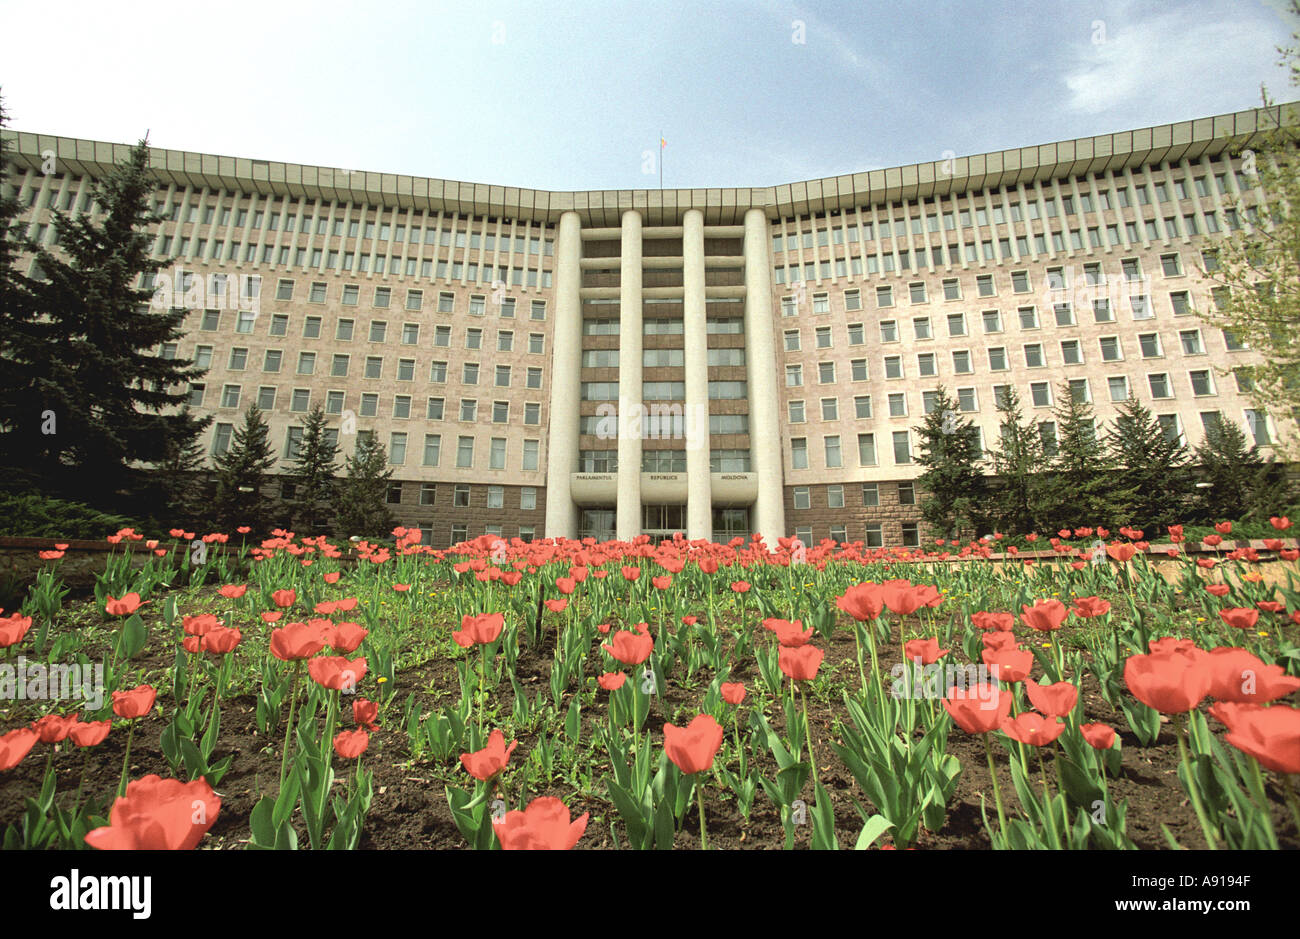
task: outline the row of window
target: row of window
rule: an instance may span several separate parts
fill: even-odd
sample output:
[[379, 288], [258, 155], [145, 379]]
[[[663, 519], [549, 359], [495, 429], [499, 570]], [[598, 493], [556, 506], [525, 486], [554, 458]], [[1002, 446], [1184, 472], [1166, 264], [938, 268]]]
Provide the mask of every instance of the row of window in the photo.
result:
[[[1246, 408], [1243, 412], [1247, 432], [1258, 446], [1269, 446], [1274, 440], [1271, 417], [1262, 412]], [[893, 463], [897, 465], [910, 465], [913, 461], [910, 430], [891, 431]], [[878, 460], [876, 434], [872, 432], [857, 433], [858, 466], [879, 466]], [[824, 468], [837, 469], [844, 466], [840, 434], [823, 436]], [[794, 470], [809, 469], [809, 446], [807, 437], [791, 438], [791, 465]], [[1156, 415], [1162, 428], [1170, 439], [1186, 444], [1185, 434], [1177, 414]], [[1055, 420], [1037, 423], [1047, 455], [1055, 454], [1057, 437]], [[1223, 419], [1221, 411], [1200, 412], [1203, 429], [1208, 434], [1211, 428]], [[982, 427], [974, 426], [972, 432], [979, 450], [985, 452]]]
[[[1098, 337], [1098, 348], [1102, 362], [1125, 361], [1123, 342], [1119, 335]], [[1199, 329], [1180, 330], [1178, 340], [1182, 354], [1188, 356], [1204, 355], [1207, 351]], [[1137, 336], [1141, 359], [1164, 358], [1165, 350], [1159, 333], [1144, 333]], [[1028, 343], [1021, 346], [1024, 366], [1028, 368], [1048, 368], [1049, 364], [1043, 343]], [[1081, 340], [1072, 339], [1060, 341], [1061, 365], [1085, 365]], [[1012, 366], [1006, 346], [985, 347], [988, 370], [993, 372], [1008, 371]], [[976, 366], [970, 349], [951, 350], [952, 373], [958, 375], [974, 374]], [[916, 377], [936, 377], [939, 373], [937, 353], [916, 353]], [[887, 380], [907, 378], [903, 355], [882, 356], [883, 374]], [[837, 382], [837, 363], [833, 361], [816, 362], [817, 384], [833, 384]], [[801, 387], [805, 384], [804, 365], [799, 362], [785, 365], [786, 387]], [[870, 381], [867, 358], [858, 358], [849, 361], [851, 381], [858, 382]], [[1233, 351], [1245, 348], [1225, 332], [1227, 350]]]
[[[865, 507], [877, 507], [881, 505], [880, 496], [880, 484], [875, 482], [860, 484], [861, 505]], [[846, 508], [844, 484], [831, 484], [823, 487], [826, 495], [826, 508]], [[812, 487], [804, 486], [791, 487], [793, 508], [797, 510], [812, 509]], [[895, 484], [898, 505], [916, 505], [915, 483], [910, 481], [903, 481]]]
[[[686, 381], [644, 381], [642, 385], [641, 401], [685, 401]], [[708, 384], [708, 399], [713, 400], [742, 400], [747, 398], [747, 382], [743, 380], [710, 380]], [[580, 382], [580, 401], [619, 401], [619, 381], [593, 382]]]
[[[475, 469], [476, 438], [472, 436], [458, 436], [455, 467], [465, 469]], [[393, 465], [402, 465], [407, 462], [408, 432], [390, 432], [388, 443], [388, 462]], [[487, 469], [507, 470], [508, 442], [506, 438], [493, 437], [489, 440]], [[441, 463], [442, 434], [425, 433], [421, 466], [436, 467]], [[522, 471], [535, 471], [539, 469], [540, 440], [527, 438], [523, 443], [519, 466]], [[234, 424], [217, 423], [214, 428], [211, 451], [213, 456], [218, 456], [228, 451], [233, 435]], [[300, 452], [304, 432], [302, 427], [289, 427], [286, 432], [283, 459], [289, 461], [295, 460]], [[339, 428], [326, 428], [325, 435], [327, 442], [337, 446], [339, 439]], [[357, 430], [358, 445], [364, 440], [373, 439], [373, 431]]]
[[[1187, 373], [1194, 397], [1205, 397], [1217, 394], [1211, 370], [1194, 370]], [[1175, 398], [1169, 373], [1149, 373], [1147, 377], [1152, 399], [1171, 400]], [[1029, 402], [1035, 407], [1051, 407], [1055, 405], [1050, 381], [1029, 383]], [[1106, 378], [1109, 400], [1114, 403], [1122, 402], [1131, 396], [1129, 377], [1121, 375]], [[958, 387], [955, 391], [959, 411], [973, 413], [979, 410], [977, 389], [973, 387]], [[895, 392], [887, 395], [888, 417], [906, 417], [909, 413], [907, 392]], [[1075, 401], [1089, 403], [1093, 401], [1090, 378], [1078, 378], [1067, 381]], [[872, 395], [855, 395], [853, 416], [857, 421], [874, 418]], [[823, 397], [818, 401], [822, 421], [836, 421], [840, 419], [839, 397]], [[806, 402], [800, 399], [787, 402], [788, 420], [792, 425], [808, 422]], [[922, 412], [928, 415], [936, 409], [937, 390], [922, 391]], [[993, 390], [994, 407], [999, 405], [1010, 385], [994, 385]], [[1239, 390], [1247, 390], [1248, 377], [1242, 373], [1238, 378]]]
[[[659, 316], [643, 318], [643, 335], [682, 335], [684, 331], [684, 321], [680, 318], [669, 318]], [[706, 333], [710, 335], [737, 335], [745, 333], [743, 317], [712, 316], [706, 319]], [[595, 336], [620, 335], [620, 319], [606, 316], [584, 318], [582, 331], [584, 336]], [[709, 303], [723, 302], [714, 298], [710, 298]], [[584, 305], [591, 305], [598, 301], [584, 301]], [[681, 300], [672, 300], [668, 302], [680, 305]]]
[[[652, 410], [639, 417], [641, 437], [645, 439], [684, 439], [687, 434], [685, 414], [679, 413], [656, 413]], [[618, 420], [616, 415], [584, 415], [579, 418], [579, 433], [610, 439], [618, 437]], [[745, 414], [709, 414], [709, 434], [714, 435], [726, 435], [745, 434], [749, 432], [749, 416]]]
[[[746, 473], [752, 471], [751, 452], [747, 449], [710, 449], [710, 473]], [[642, 472], [686, 472], [685, 451], [658, 450], [654, 451], [647, 450], [642, 453]], [[576, 472], [589, 473], [615, 473], [618, 469], [618, 451], [614, 449], [580, 450]]]
[[[947, 338], [961, 338], [973, 335], [965, 312], [946, 314], [945, 321]], [[979, 321], [986, 336], [1004, 333], [1006, 325], [1001, 310], [986, 310], [981, 313]], [[911, 341], [924, 341], [936, 339], [931, 316], [918, 316], [911, 319]], [[898, 319], [884, 319], [877, 322], [881, 344], [898, 343], [904, 339]], [[1037, 307], [1029, 306], [1017, 309], [1015, 321], [1022, 330], [1038, 330], [1043, 326]], [[1054, 304], [1051, 322], [1060, 327], [1080, 326], [1071, 303]], [[835, 348], [833, 325], [813, 327], [815, 349]], [[1133, 321], [1153, 319], [1154, 315], [1146, 297], [1130, 297]], [[803, 332], [798, 328], [783, 329], [784, 351], [789, 352], [802, 352]], [[1108, 301], [1095, 301], [1092, 320], [1097, 324], [1115, 323], [1114, 313]], [[846, 324], [848, 344], [854, 346], [866, 344], [866, 324], [859, 322]], [[1171, 305], [1176, 315], [1193, 314], [1186, 292], [1171, 294]], [[1230, 351], [1244, 348], [1228, 335], [1227, 340]]]
[[[1046, 287], [1050, 290], [1065, 290], [1072, 286], [1071, 270], [1063, 266], [1054, 266], [1045, 269]], [[1140, 258], [1122, 258], [1119, 264], [1123, 283], [1144, 283], [1149, 280], [1142, 273]], [[1094, 287], [1106, 285], [1107, 280], [1101, 261], [1082, 264], [1083, 286]], [[1033, 292], [1029, 270], [1010, 271], [1009, 277], [1012, 293], [1024, 294]], [[1165, 277], [1178, 277], [1184, 273], [1180, 255], [1176, 253], [1160, 255], [1161, 270]], [[978, 298], [988, 298], [998, 295], [994, 273], [977, 275], [975, 279]], [[916, 304], [930, 303], [929, 288], [925, 281], [914, 281], [907, 285], [909, 303]], [[942, 297], [946, 301], [964, 299], [960, 279], [953, 277], [941, 280]], [[875, 288], [877, 308], [895, 307], [894, 285], [880, 285]], [[851, 311], [862, 309], [861, 289], [849, 288], [844, 291], [845, 309]], [[814, 313], [829, 313], [829, 292], [819, 292], [812, 295], [812, 309]], [[782, 297], [783, 315], [796, 315], [799, 298], [795, 296]], [[1202, 252], [1202, 259], [1207, 271], [1218, 270], [1218, 263], [1212, 252]]]
[[[329, 377], [347, 377], [351, 367], [351, 355], [336, 353], [331, 355]], [[297, 358], [296, 375], [315, 375], [318, 356], [316, 352], [300, 351]], [[249, 349], [245, 347], [232, 347], [226, 369], [230, 371], [243, 371], [248, 367]], [[384, 356], [365, 356], [363, 378], [380, 379], [384, 377]], [[417, 360], [413, 358], [398, 358], [396, 381], [415, 381]], [[263, 356], [263, 372], [279, 373], [283, 365], [283, 350], [267, 349]], [[498, 364], [493, 368], [493, 384], [497, 387], [511, 387], [514, 366]], [[208, 369], [212, 367], [214, 352], [212, 346], [198, 345], [193, 355], [193, 361], [197, 367]], [[480, 380], [481, 363], [462, 363], [461, 384], [478, 385]], [[428, 381], [432, 383], [446, 383], [448, 362], [435, 360], [431, 362]], [[536, 366], [525, 368], [525, 388], [541, 389], [543, 368]]]
[[[388, 320], [370, 320], [366, 333], [369, 343], [385, 343], [389, 337]], [[340, 341], [352, 341], [356, 335], [356, 320], [351, 318], [340, 318], [335, 321], [334, 339]], [[251, 311], [238, 311], [235, 315], [235, 333], [240, 334], [253, 334], [257, 314]], [[401, 324], [399, 338], [402, 345], [419, 345], [422, 324], [406, 322]], [[303, 319], [302, 338], [315, 339], [322, 337], [323, 316], [309, 315]], [[290, 319], [288, 314], [277, 313], [270, 316], [269, 336], [287, 336]], [[478, 327], [466, 327], [464, 334], [464, 347], [471, 350], [482, 349], [485, 329]], [[450, 347], [452, 343], [452, 325], [438, 324], [433, 327], [433, 347]], [[216, 309], [203, 311], [199, 330], [209, 332], [219, 330], [222, 312]], [[498, 351], [514, 351], [514, 330], [497, 329], [496, 334], [496, 347]], [[533, 354], [545, 354], [545, 333], [528, 333], [528, 353]], [[164, 350], [171, 349], [174, 357], [175, 343], [164, 345]]]
[[[896, 543], [904, 547], [920, 547], [919, 522], [900, 522], [899, 533]], [[866, 523], [862, 539], [866, 548], [879, 548], [884, 546], [884, 523]], [[847, 524], [841, 523], [829, 526], [828, 534], [830, 538], [839, 544], [848, 543], [849, 529]], [[813, 526], [797, 526], [794, 531], [795, 537], [806, 545], [813, 545], [814, 531]]]
[[[439, 483], [423, 482], [418, 484], [418, 506], [431, 506], [446, 504], [446, 493], [450, 490], [450, 506], [454, 508], [468, 508], [471, 504], [471, 486], [467, 484], [442, 484], [444, 494], [442, 504], [438, 500]], [[490, 509], [502, 509], [506, 507], [506, 487], [490, 485], [482, 488], [486, 490], [486, 507]], [[525, 486], [515, 489], [519, 493], [518, 508], [523, 511], [533, 511], [537, 509], [537, 487]], [[402, 505], [406, 486], [401, 482], [389, 482], [385, 499], [389, 505]]]
[[[642, 350], [642, 364], [644, 368], [667, 367], [684, 367], [684, 348], [655, 348]], [[743, 367], [746, 363], [744, 348], [708, 348], [707, 353], [707, 365], [711, 367]], [[582, 351], [581, 364], [582, 368], [619, 368], [620, 349], [590, 349]]]
[[[345, 413], [347, 393], [339, 389], [325, 392], [324, 412], [331, 415], [341, 415]], [[289, 411], [294, 412], [308, 412], [312, 406], [312, 390], [305, 388], [291, 389]], [[227, 384], [222, 386], [220, 408], [238, 409], [243, 406], [241, 385]], [[259, 386], [256, 395], [256, 406], [263, 411], [272, 411], [276, 407], [279, 390], [276, 386]], [[390, 417], [397, 419], [412, 418], [413, 400], [411, 395], [394, 395]], [[377, 417], [382, 396], [372, 393], [362, 393], [357, 414], [362, 417]], [[475, 423], [479, 418], [478, 399], [465, 398], [459, 400], [458, 421]], [[429, 396], [426, 400], [425, 420], [445, 420], [445, 398]], [[508, 424], [511, 419], [511, 403], [507, 401], [491, 401], [491, 423]], [[528, 426], [540, 426], [541, 403], [524, 403], [523, 408], [523, 425]], [[189, 404], [193, 407], [203, 407], [207, 386], [202, 383], [190, 384]]]

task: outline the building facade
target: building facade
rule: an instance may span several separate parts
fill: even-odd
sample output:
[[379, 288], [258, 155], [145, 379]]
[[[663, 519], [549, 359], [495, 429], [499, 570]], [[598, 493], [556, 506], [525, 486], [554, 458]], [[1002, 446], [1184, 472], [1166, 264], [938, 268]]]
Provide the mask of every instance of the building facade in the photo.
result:
[[[1099, 427], [1130, 394], [1150, 406], [1168, 432], [1196, 446], [1212, 420], [1235, 420], [1266, 450], [1282, 428], [1252, 408], [1238, 371], [1256, 355], [1196, 315], [1217, 301], [1205, 270], [1215, 237], [1251, 224], [1259, 195], [1236, 153], [1257, 132], [1262, 113], [1247, 111], [1152, 128], [765, 188], [551, 192], [155, 149], [158, 256], [175, 259], [154, 281], [158, 302], [188, 310], [186, 337], [160, 354], [196, 360], [210, 371], [190, 389], [193, 408], [214, 417], [207, 449], [222, 452], [250, 402], [266, 410], [286, 489], [305, 412], [321, 403], [345, 452], [367, 433], [384, 443], [395, 474], [388, 498], [395, 516], [439, 547], [477, 536], [630, 538], [642, 533], [726, 540], [738, 535], [916, 545], [924, 535], [916, 502], [916, 431], [941, 384], [978, 428], [985, 448], [997, 446], [997, 397], [1013, 386], [1049, 445], [1055, 435], [1052, 410], [1065, 390], [1094, 404]], [[92, 212], [90, 184], [127, 156], [125, 145], [13, 132], [11, 178], [34, 238], [51, 243], [51, 211]]]

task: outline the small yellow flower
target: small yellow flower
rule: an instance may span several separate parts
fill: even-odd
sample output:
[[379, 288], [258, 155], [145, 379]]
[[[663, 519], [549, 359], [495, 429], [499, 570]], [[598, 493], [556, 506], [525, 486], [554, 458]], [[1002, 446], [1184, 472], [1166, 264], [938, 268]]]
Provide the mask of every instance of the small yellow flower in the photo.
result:
[[376, 680], [381, 684], [385, 683], [389, 680], [385, 677], [381, 676]]
[[1206, 622], [1206, 618], [1202, 617], [1198, 617], [1196, 622], [1201, 623]]
[[1265, 631], [1260, 631], [1256, 633], [1260, 637], [1265, 637], [1265, 638], [1269, 636], [1269, 633]]

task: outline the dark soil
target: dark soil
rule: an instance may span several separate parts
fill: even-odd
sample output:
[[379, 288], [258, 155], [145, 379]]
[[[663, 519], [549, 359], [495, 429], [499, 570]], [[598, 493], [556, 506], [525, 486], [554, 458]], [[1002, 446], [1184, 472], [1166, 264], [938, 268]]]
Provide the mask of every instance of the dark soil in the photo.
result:
[[[472, 782], [454, 757], [443, 763], [413, 762], [400, 714], [408, 693], [414, 692], [422, 714], [455, 700], [460, 688], [455, 661], [445, 655], [399, 669], [397, 689], [363, 758], [375, 775], [374, 796], [359, 846], [379, 849], [464, 848], [467, 843], [454, 824], [445, 793], [446, 781], [469, 790]], [[1154, 746], [1143, 748], [1127, 730], [1127, 721], [1103, 700], [1091, 675], [1083, 675], [1084, 718], [1119, 728], [1123, 744], [1122, 774], [1110, 782], [1111, 798], [1128, 801], [1127, 832], [1140, 849], [1167, 849], [1162, 823], [1185, 848], [1206, 848], [1196, 816], [1177, 782], [1178, 750], [1169, 725]], [[246, 694], [223, 701], [221, 735], [213, 760], [235, 755], [230, 771], [217, 787], [223, 805], [203, 847], [221, 850], [244, 848], [250, 837], [249, 816], [259, 797], [276, 792], [284, 724], [269, 738], [258, 735], [254, 696]], [[808, 700], [820, 780], [833, 800], [840, 846], [852, 847], [863, 824], [852, 800], [869, 805], [850, 773], [830, 748], [834, 721], [848, 719], [838, 695], [841, 684], [857, 685], [855, 645], [850, 621], [842, 617], [831, 642], [815, 641], [827, 653], [822, 672], [839, 670], [832, 700]], [[953, 727], [947, 750], [961, 761], [962, 771], [940, 832], [919, 831], [918, 849], [985, 848], [991, 846], [981, 818], [981, 800], [995, 818], [982, 740]], [[760, 787], [746, 819], [721, 783], [709, 778], [704, 799], [711, 848], [781, 849], [785, 839], [779, 813]], [[54, 759], [60, 804], [68, 805], [85, 772], [83, 793], [104, 797], [117, 787], [127, 732], [119, 723], [102, 745], [81, 752], [63, 743]], [[612, 822], [623, 847], [623, 826], [611, 803], [564, 780], [558, 767], [552, 782], [527, 794], [562, 797], [575, 817], [586, 811], [592, 815], [578, 848], [613, 848]], [[0, 830], [22, 817], [24, 797], [38, 792], [51, 747], [39, 743], [20, 766], [0, 776]], [[133, 780], [150, 773], [172, 775], [159, 747], [159, 736], [172, 716], [161, 707], [171, 703], [170, 686], [159, 683], [159, 707], [136, 728], [128, 774]], [[712, 674], [707, 668], [696, 672], [689, 690], [670, 680], [664, 701], [654, 701], [645, 732], [661, 741], [665, 713], [696, 712]], [[515, 675], [531, 699], [547, 688], [554, 638], [552, 630], [539, 650], [529, 649], [523, 636]], [[171, 636], [154, 613], [149, 651], [136, 661], [151, 678], [172, 665]], [[742, 707], [742, 724], [751, 706], [761, 701], [761, 681], [752, 655], [734, 667], [730, 681], [744, 681], [749, 692]], [[503, 784], [512, 808], [520, 800], [513, 774], [538, 743], [538, 735], [521, 733]], [[1004, 746], [994, 743], [995, 760], [1008, 819], [1020, 813]], [[1271, 785], [1275, 829], [1283, 846], [1300, 847], [1300, 838], [1284, 807], [1283, 794]], [[43, 713], [24, 701], [0, 712], [0, 729], [9, 730]], [[692, 805], [675, 839], [676, 848], [699, 848], [698, 814]], [[589, 746], [593, 721], [606, 721], [605, 693], [600, 691], [595, 707], [583, 707], [582, 743]], [[749, 757], [764, 775], [775, 779], [776, 765], [768, 751], [755, 741]], [[508, 716], [514, 696], [507, 678], [489, 697]], [[594, 788], [608, 771], [608, 756], [592, 754]], [[778, 704], [767, 708], [766, 717], [778, 734], [784, 730], [784, 712]], [[336, 787], [346, 787], [350, 763], [335, 758]], [[811, 825], [796, 828], [796, 848], [809, 846]], [[587, 675], [598, 675], [599, 654], [588, 656]], [[898, 660], [896, 638], [893, 657], [881, 657], [884, 673]], [[265, 637], [248, 629], [245, 643], [265, 643]], [[814, 799], [811, 781], [802, 796], [811, 805]], [[917, 634], [918, 619], [908, 619], [909, 634]], [[351, 713], [344, 713], [341, 730], [351, 728]]]

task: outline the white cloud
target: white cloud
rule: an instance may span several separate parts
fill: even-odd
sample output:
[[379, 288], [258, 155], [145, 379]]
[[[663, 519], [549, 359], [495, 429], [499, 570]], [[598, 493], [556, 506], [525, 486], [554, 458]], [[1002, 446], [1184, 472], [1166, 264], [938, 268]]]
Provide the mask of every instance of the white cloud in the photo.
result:
[[1185, 110], [1189, 86], [1195, 85], [1204, 113], [1244, 106], [1241, 96], [1265, 81], [1278, 97], [1286, 81], [1285, 73], [1276, 67], [1278, 34], [1256, 17], [1207, 23], [1189, 8], [1140, 20], [1107, 19], [1104, 40], [1076, 46], [1075, 60], [1063, 75], [1069, 109], [1087, 114], [1173, 108]]

